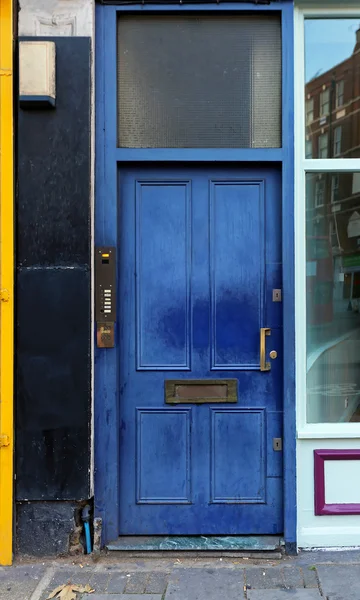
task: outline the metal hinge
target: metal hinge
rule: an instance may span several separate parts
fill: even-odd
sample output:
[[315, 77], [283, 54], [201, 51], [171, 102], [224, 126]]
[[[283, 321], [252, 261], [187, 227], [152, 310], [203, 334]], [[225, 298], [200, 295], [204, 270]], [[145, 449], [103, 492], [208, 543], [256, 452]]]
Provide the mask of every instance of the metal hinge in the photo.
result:
[[282, 438], [273, 438], [273, 450], [276, 451], [282, 451]]
[[6, 447], [10, 445], [10, 437], [7, 435], [0, 435], [0, 447]]

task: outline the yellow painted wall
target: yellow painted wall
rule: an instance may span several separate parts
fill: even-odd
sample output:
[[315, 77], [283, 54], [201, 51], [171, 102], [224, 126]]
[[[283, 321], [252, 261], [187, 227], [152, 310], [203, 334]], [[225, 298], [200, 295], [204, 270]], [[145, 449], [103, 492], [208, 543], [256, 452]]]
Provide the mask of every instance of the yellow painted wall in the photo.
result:
[[13, 283], [14, 262], [13, 187], [13, 28], [13, 19], [12, 0], [0, 0], [0, 565], [8, 565], [12, 563], [13, 531], [13, 363], [14, 350], [13, 333], [13, 310], [14, 306]]

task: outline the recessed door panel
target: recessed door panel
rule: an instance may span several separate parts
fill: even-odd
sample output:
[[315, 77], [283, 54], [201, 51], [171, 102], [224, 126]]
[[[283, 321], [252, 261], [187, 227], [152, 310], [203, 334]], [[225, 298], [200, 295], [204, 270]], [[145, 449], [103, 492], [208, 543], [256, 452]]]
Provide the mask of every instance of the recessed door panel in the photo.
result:
[[258, 180], [210, 181], [210, 262], [212, 291], [211, 298], [211, 325], [212, 369], [240, 369], [259, 368], [259, 340], [258, 333], [262, 325], [264, 297], [264, 270], [265, 265], [264, 230], [265, 224], [264, 199], [264, 181]]
[[190, 212], [191, 190], [190, 182], [186, 180], [172, 181], [137, 180], [135, 189], [136, 219], [136, 267], [137, 353], [137, 369], [190, 369], [189, 360], [191, 325], [189, 300], [190, 296], [189, 291], [191, 272], [191, 216]]

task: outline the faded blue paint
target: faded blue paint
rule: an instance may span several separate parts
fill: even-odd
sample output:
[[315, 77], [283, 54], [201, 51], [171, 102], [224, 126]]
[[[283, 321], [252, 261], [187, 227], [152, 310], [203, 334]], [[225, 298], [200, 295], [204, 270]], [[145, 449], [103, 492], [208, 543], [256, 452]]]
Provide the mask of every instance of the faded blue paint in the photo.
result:
[[[161, 534], [274, 534], [283, 532], [282, 483], [282, 453], [273, 451], [272, 438], [282, 436], [282, 360], [273, 361], [271, 372], [260, 372], [260, 327], [270, 327], [273, 333], [267, 342], [267, 352], [274, 348], [282, 358], [282, 328], [279, 324], [279, 304], [272, 302], [272, 286], [281, 287], [281, 181], [280, 168], [222, 168], [211, 165], [172, 167], [146, 166], [119, 170], [119, 287], [120, 359], [119, 363], [121, 432], [120, 441], [120, 535]], [[238, 380], [238, 404], [165, 405], [164, 384], [165, 379], [221, 379]], [[267, 264], [272, 266], [267, 279]]]
[[[107, 244], [116, 245], [118, 240], [117, 223], [117, 166], [120, 161], [150, 160], [189, 161], [272, 161], [282, 164], [282, 187], [283, 191], [282, 232], [283, 271], [284, 345], [285, 367], [283, 376], [284, 398], [284, 526], [285, 540], [289, 548], [295, 549], [296, 538], [295, 434], [294, 331], [294, 265], [293, 204], [294, 198], [293, 125], [293, 7], [289, 1], [267, 6], [250, 4], [189, 5], [117, 6], [96, 6], [96, 197], [95, 238], [98, 245]], [[283, 25], [283, 148], [279, 150], [217, 150], [199, 149], [139, 151], [137, 155], [134, 150], [125, 151], [116, 148], [116, 14], [120, 11], [165, 11], [200, 11], [245, 10], [256, 11], [281, 10]], [[95, 512], [103, 518], [103, 533], [104, 541], [116, 538], [119, 531], [119, 488], [122, 481], [118, 462], [120, 421], [118, 399], [118, 392], [122, 385], [117, 369], [121, 357], [118, 344], [114, 350], [96, 350], [95, 361]], [[276, 464], [268, 467], [268, 475], [280, 476], [283, 469]], [[271, 316], [278, 327], [281, 323], [281, 316], [279, 310]], [[271, 449], [271, 439], [267, 432], [267, 445], [269, 454]], [[267, 277], [271, 277], [272, 266], [268, 265]], [[198, 344], [203, 336], [200, 332]]]
[[[118, 238], [117, 227], [117, 185], [116, 181], [117, 167], [115, 158], [116, 138], [116, 23], [104, 7], [96, 4], [96, 51], [95, 55], [96, 91], [96, 153], [95, 208], [95, 244], [101, 246], [116, 246]], [[119, 466], [118, 462], [119, 440], [118, 372], [117, 367], [119, 358], [118, 323], [116, 329], [116, 345], [114, 349], [97, 349], [95, 331], [94, 336], [95, 357], [94, 362], [94, 461], [95, 515], [103, 520], [102, 532], [104, 541], [116, 538], [119, 530], [118, 517], [119, 489]]]
[[282, 55], [283, 63], [282, 67], [283, 79], [282, 104], [283, 145], [284, 155], [282, 165], [282, 225], [283, 281], [284, 357], [285, 357], [283, 378], [284, 438], [283, 448], [284, 456], [284, 536], [287, 552], [292, 554], [296, 552], [296, 542], [297, 538], [296, 529], [297, 508], [296, 501], [296, 417], [295, 394], [295, 287], [294, 274], [295, 270], [294, 217], [294, 12], [292, 3], [284, 2], [282, 16]]
[[285, 154], [282, 148], [274, 149], [267, 149], [255, 148], [250, 150], [241, 148], [236, 149], [232, 148], [227, 149], [221, 148], [161, 148], [147, 149], [117, 148], [115, 153], [117, 162], [142, 162], [151, 161], [182, 162], [186, 161], [197, 162], [219, 161], [228, 162], [280, 162]]

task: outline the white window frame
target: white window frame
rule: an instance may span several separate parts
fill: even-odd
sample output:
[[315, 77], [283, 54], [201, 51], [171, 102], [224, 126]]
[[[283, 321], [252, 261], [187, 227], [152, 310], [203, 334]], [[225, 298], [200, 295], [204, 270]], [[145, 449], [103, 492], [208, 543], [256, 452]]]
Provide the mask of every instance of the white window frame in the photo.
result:
[[296, 396], [297, 418], [297, 438], [302, 439], [333, 439], [360, 438], [360, 423], [306, 423], [306, 374], [307, 370], [306, 347], [306, 296], [306, 204], [305, 190], [306, 186], [305, 173], [321, 173], [332, 172], [336, 173], [360, 171], [360, 159], [337, 158], [317, 159], [305, 159], [305, 134], [306, 130], [305, 115], [305, 49], [304, 24], [305, 18], [351, 18], [360, 20], [360, 6], [358, 1], [350, 1], [342, 3], [337, 2], [338, 8], [331, 1], [305, 2], [295, 8], [295, 117], [294, 121], [295, 147], [295, 267], [295, 308], [296, 346]]

